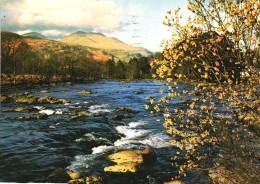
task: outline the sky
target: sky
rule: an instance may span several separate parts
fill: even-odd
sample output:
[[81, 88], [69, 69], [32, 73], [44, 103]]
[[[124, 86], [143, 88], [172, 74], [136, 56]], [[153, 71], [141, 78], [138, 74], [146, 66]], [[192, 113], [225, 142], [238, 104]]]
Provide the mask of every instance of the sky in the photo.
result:
[[163, 50], [160, 45], [163, 39], [170, 39], [170, 33], [167, 27], [162, 24], [167, 11], [176, 9], [178, 5], [183, 9], [187, 6], [187, 2], [184, 0], [1, 0], [1, 30], [5, 30], [22, 34], [29, 32], [38, 32], [51, 39], [55, 39], [56, 40], [64, 36], [68, 35], [77, 31], [94, 32], [102, 33], [107, 36], [116, 38], [130, 45], [143, 47], [153, 52], [159, 51]]

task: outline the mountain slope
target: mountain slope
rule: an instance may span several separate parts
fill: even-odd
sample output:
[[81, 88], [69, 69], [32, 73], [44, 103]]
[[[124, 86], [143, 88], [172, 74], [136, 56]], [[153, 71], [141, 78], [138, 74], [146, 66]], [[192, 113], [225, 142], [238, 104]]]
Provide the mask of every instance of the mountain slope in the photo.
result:
[[24, 38], [20, 35], [16, 33], [14, 33], [7, 31], [1, 31], [1, 40], [10, 40], [8, 41], [19, 39], [21, 39]]
[[[30, 36], [22, 36], [18, 34], [6, 31], [1, 31], [1, 37], [2, 43], [6, 42], [16, 42], [17, 47], [21, 42], [22, 41], [28, 44], [34, 51], [43, 55], [46, 57], [53, 53], [70, 53], [74, 54], [78, 56], [83, 56], [91, 58], [97, 61], [107, 61], [107, 60], [112, 58], [113, 56], [116, 61], [120, 60], [125, 62], [129, 62], [130, 58], [136, 57], [137, 58], [141, 56], [140, 52], [132, 51], [119, 50], [113, 49], [113, 50], [97, 48], [75, 44], [71, 44], [54, 40], [45, 39], [32, 37]], [[102, 34], [98, 34], [101, 35], [102, 37]]]
[[60, 39], [59, 41], [64, 42], [69, 44], [86, 46], [100, 49], [109, 50], [121, 50], [132, 53], [138, 53], [144, 56], [147, 56], [152, 54], [152, 53], [144, 48], [140, 47], [134, 47], [126, 44], [115, 38], [111, 37], [106, 37], [105, 35], [98, 33], [88, 33], [80, 31], [67, 36]]
[[44, 39], [48, 39], [48, 38], [41, 34], [36, 32], [28, 32], [30, 33], [26, 33], [21, 36], [32, 38]]

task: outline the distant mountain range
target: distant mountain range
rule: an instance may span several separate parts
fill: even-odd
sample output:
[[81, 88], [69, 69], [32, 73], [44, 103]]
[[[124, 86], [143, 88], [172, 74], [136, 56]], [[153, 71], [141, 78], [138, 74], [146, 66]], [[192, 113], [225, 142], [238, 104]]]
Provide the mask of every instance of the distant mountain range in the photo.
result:
[[127, 62], [128, 62], [130, 58], [136, 57], [147, 56], [154, 54], [143, 47], [134, 47], [126, 44], [116, 38], [108, 37], [100, 33], [96, 33], [88, 32], [90, 33], [80, 31], [76, 32], [64, 37], [57, 41], [55, 40], [51, 40], [37, 32], [32, 32], [21, 35], [14, 33], [6, 31], [1, 31], [1, 36], [2, 40], [8, 37], [12, 37], [15, 39], [21, 39], [28, 43], [28, 45], [32, 46], [34, 50], [38, 51], [44, 54], [49, 54], [53, 52], [60, 52], [62, 53], [68, 51], [73, 52], [76, 54], [84, 55], [92, 57], [98, 61], [106, 61], [113, 57], [117, 60], [121, 60]]

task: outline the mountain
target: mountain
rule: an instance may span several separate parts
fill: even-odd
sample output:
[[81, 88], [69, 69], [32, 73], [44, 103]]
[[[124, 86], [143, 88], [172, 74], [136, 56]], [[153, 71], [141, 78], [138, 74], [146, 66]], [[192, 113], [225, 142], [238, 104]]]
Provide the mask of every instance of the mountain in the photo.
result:
[[90, 33], [79, 31], [64, 37], [59, 40], [60, 42], [69, 43], [67, 44], [86, 46], [99, 49], [103, 49], [109, 51], [113, 50], [122, 51], [126, 52], [139, 54], [143, 56], [153, 55], [151, 54], [153, 53], [144, 48], [140, 47], [135, 47], [128, 45], [125, 43], [117, 39], [112, 37], [108, 37], [100, 33], [94, 33], [90, 32]]
[[48, 38], [41, 34], [36, 32], [28, 32], [30, 33], [26, 33], [21, 36], [32, 38], [43, 39], [48, 39]]
[[[42, 54], [47, 57], [52, 53], [73, 53], [79, 56], [79, 55], [87, 57], [91, 57], [94, 61], [106, 61], [113, 57], [116, 61], [120, 60], [125, 62], [129, 62], [130, 58], [136, 57], [137, 58], [143, 55], [152, 54], [152, 53], [143, 48], [136, 47], [132, 47], [114, 38], [112, 39], [117, 41], [114, 42], [122, 45], [120, 46], [125, 46], [124, 50], [122, 49], [110, 49], [98, 48], [76, 44], [67, 43], [59, 41], [47, 39], [38, 38], [35, 36], [30, 36], [31, 35], [39, 35], [37, 34], [30, 34], [27, 36], [22, 36], [18, 34], [6, 31], [1, 31], [1, 38], [2, 42], [17, 42], [17, 46], [22, 41], [26, 43], [32, 47], [33, 51]], [[73, 37], [80, 37], [78, 36], [86, 37], [86, 35], [93, 35], [99, 37], [111, 39], [100, 33], [92, 33], [78, 32], [74, 33]], [[145, 54], [140, 54], [143, 52]], [[128, 48], [128, 52], [126, 48]]]

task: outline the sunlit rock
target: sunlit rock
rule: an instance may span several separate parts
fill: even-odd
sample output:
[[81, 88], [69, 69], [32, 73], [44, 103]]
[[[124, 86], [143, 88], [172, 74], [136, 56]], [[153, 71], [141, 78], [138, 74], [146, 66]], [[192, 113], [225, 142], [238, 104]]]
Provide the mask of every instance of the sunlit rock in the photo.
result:
[[131, 162], [127, 162], [123, 163], [120, 163], [112, 166], [106, 167], [104, 169], [105, 172], [123, 173], [129, 173], [127, 172], [135, 173], [140, 169], [140, 165], [139, 163]]
[[35, 96], [30, 95], [28, 96], [21, 96], [15, 99], [16, 104], [17, 103], [26, 104], [35, 104], [37, 102], [37, 98], [33, 97]]
[[42, 119], [47, 119], [48, 117], [48, 115], [44, 113], [43, 114], [39, 114], [30, 116], [24, 116], [16, 118], [19, 120], [27, 120]]
[[103, 180], [101, 177], [95, 176], [89, 176], [89, 177], [77, 179], [74, 179], [67, 182], [67, 183], [72, 184], [101, 184]]
[[85, 117], [96, 116], [100, 116], [100, 113], [85, 112], [73, 112], [69, 113], [63, 113], [66, 115], [74, 116], [81, 117]]
[[144, 162], [142, 154], [139, 153], [141, 152], [137, 150], [134, 150], [130, 151], [123, 151], [113, 154], [109, 156], [108, 157], [109, 160], [116, 163], [121, 164], [119, 163], [130, 162], [134, 162], [140, 164], [142, 164]]
[[129, 172], [134, 173], [138, 171], [144, 163], [145, 164], [153, 164], [156, 160], [156, 154], [152, 148], [148, 147], [146, 149], [142, 150], [120, 151], [122, 152], [115, 153], [107, 157], [107, 159], [113, 162], [117, 163], [117, 164], [112, 166], [106, 167], [104, 169], [105, 172], [125, 173]]
[[164, 184], [186, 184], [184, 182], [177, 180], [174, 181], [164, 182]]
[[21, 107], [13, 109], [7, 109], [3, 111], [5, 112], [31, 112], [38, 111], [38, 109], [37, 108], [29, 107]]
[[43, 93], [49, 93], [49, 91], [45, 90], [43, 90], [39, 92]]
[[76, 93], [81, 94], [92, 94], [97, 93], [90, 90], [83, 90]]
[[138, 111], [137, 111], [123, 107], [124, 106], [117, 106], [116, 109], [118, 111], [123, 111], [129, 113], [138, 113]]

